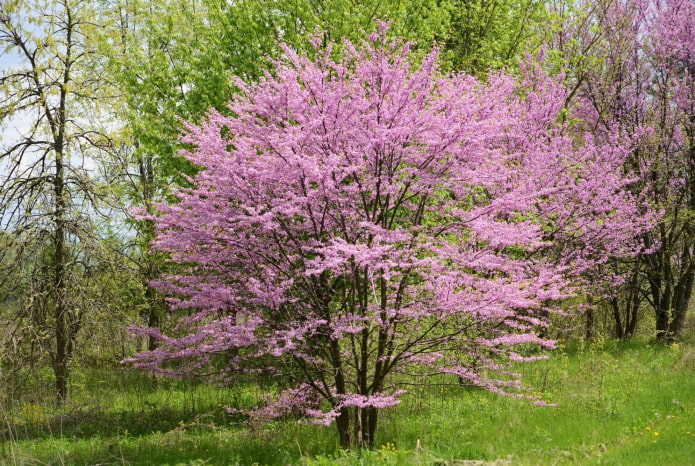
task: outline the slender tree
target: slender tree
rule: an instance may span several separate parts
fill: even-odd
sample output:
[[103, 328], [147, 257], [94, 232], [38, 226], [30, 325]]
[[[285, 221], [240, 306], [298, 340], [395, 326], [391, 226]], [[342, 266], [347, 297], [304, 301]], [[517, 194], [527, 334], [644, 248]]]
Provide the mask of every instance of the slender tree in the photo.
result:
[[[37, 291], [44, 304], [42, 308], [51, 310], [40, 323], [43, 331], [52, 333], [50, 353], [55, 374], [57, 399], [62, 402], [68, 395], [68, 381], [75, 342], [83, 320], [75, 279], [90, 262], [88, 258], [96, 248], [92, 218], [105, 194], [92, 175], [97, 167], [98, 153], [110, 143], [101, 124], [96, 123], [108, 86], [99, 72], [97, 56], [89, 38], [94, 36], [96, 13], [89, 2], [78, 0], [28, 2], [0, 1], [0, 41], [6, 62], [0, 77], [0, 120], [6, 125], [18, 120], [28, 122], [27, 128], [20, 128], [15, 137], [6, 139], [0, 151], [0, 216], [3, 225], [17, 240], [36, 249], [15, 257], [30, 258], [38, 273], [32, 279], [43, 278]], [[20, 261], [19, 267], [33, 267]]]

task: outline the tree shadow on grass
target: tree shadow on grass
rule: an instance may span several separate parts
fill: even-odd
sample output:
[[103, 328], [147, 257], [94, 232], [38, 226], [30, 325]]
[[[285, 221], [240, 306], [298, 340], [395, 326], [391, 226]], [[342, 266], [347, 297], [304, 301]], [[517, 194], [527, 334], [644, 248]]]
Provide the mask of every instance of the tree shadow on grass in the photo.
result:
[[143, 410], [115, 410], [103, 411], [96, 408], [79, 408], [34, 420], [21, 420], [1, 426], [0, 431], [8, 431], [2, 437], [12, 436], [15, 440], [21, 440], [62, 437], [77, 438], [105, 437], [129, 435], [134, 436], [149, 435], [156, 432], [165, 433], [185, 426], [189, 428], [203, 428], [215, 426], [236, 427], [240, 428], [245, 416], [238, 414], [230, 414], [221, 406], [202, 407], [196, 412], [189, 410], [175, 409], [167, 406], [157, 407], [151, 406]]

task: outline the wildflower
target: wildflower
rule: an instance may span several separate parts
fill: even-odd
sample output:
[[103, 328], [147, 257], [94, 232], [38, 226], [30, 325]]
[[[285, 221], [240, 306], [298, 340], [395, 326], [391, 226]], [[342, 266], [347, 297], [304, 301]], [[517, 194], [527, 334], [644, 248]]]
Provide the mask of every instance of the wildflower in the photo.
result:
[[659, 434], [659, 432], [654, 432], [654, 436], [658, 436]]

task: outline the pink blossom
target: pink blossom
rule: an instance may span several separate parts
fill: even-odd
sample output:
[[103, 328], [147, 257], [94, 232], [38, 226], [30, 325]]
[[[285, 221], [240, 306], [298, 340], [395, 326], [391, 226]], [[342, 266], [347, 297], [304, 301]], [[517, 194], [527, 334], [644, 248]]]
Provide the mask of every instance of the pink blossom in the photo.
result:
[[[182, 155], [202, 169], [191, 181], [193, 187], [180, 189], [174, 201], [158, 205], [156, 250], [169, 254], [179, 272], [154, 285], [179, 309], [192, 308], [197, 313], [182, 320], [176, 337], [166, 337], [152, 330], [163, 346], [128, 360], [150, 370], [180, 360], [185, 374], [187, 362], [228, 354], [226, 372], [268, 369], [289, 387], [247, 413], [258, 421], [291, 414], [327, 425], [340, 416], [375, 416], [377, 410], [397, 405], [402, 392], [396, 385], [409, 375], [454, 375], [495, 392], [519, 396], [524, 387], [507, 370], [509, 362], [538, 359], [537, 354], [523, 355], [519, 345], [553, 349], [555, 343], [533, 333], [546, 323], [550, 302], [574, 295], [578, 275], [600, 263], [601, 255], [632, 255], [635, 251], [623, 241], [645, 226], [644, 216], [635, 210], [621, 167], [630, 149], [618, 141], [599, 142], [584, 134], [574, 136], [557, 117], [567, 94], [560, 82], [541, 74], [523, 85], [507, 74], [492, 74], [486, 83], [464, 75], [443, 76], [438, 72], [436, 50], [414, 67], [408, 49], [377, 36], [358, 47], [346, 44], [345, 56], [336, 60], [329, 51], [318, 50], [315, 61], [286, 49], [287, 59], [257, 84], [238, 84], [245, 94], [233, 97], [228, 117], [214, 112], [201, 125], [187, 124], [183, 140], [193, 148]], [[557, 243], [551, 236], [568, 239], [565, 248], [549, 253]], [[342, 440], [346, 435], [345, 423], [338, 423]]]

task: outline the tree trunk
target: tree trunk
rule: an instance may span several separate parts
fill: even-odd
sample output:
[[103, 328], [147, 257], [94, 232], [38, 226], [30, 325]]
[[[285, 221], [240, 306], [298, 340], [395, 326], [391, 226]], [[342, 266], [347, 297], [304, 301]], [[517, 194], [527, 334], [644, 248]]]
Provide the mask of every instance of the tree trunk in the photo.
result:
[[350, 430], [350, 414], [348, 408], [342, 408], [339, 415], [336, 419], [336, 425], [338, 430], [340, 447], [346, 450], [350, 449], [353, 445], [352, 444], [352, 438]]
[[344, 449], [373, 449], [378, 421], [379, 408], [370, 407], [360, 408], [354, 407], [350, 408], [346, 407], [341, 410], [339, 415], [336, 419], [336, 425], [338, 430], [340, 446]]
[[639, 278], [636, 271], [628, 284], [624, 298], [624, 311], [621, 310], [621, 300], [617, 297], [610, 298], [610, 303], [615, 325], [614, 328], [614, 337], [618, 339], [625, 339], [630, 338], [635, 335], [639, 318], [640, 307], [641, 303], [641, 292], [639, 284]]
[[[148, 326], [152, 328], [158, 328], [160, 325], [160, 301], [157, 293], [150, 285], [151, 281], [159, 278], [159, 271], [157, 265], [157, 259], [150, 249], [151, 242], [156, 236], [153, 222], [146, 219], [142, 225], [141, 233], [145, 241], [144, 247], [147, 253], [147, 258], [144, 265], [144, 275], [146, 291], [146, 298], [148, 306], [147, 314]], [[137, 160], [139, 173], [140, 186], [143, 203], [148, 214], [154, 214], [155, 210], [153, 205], [156, 189], [154, 176], [153, 157], [149, 154], [139, 156]], [[158, 347], [159, 343], [155, 337], [150, 335], [148, 338], [148, 350], [153, 351]], [[136, 140], [134, 147], [138, 150], [139, 146]]]
[[[157, 294], [153, 288], [147, 284], [145, 293], [148, 306], [148, 326], [151, 328], [159, 328], [160, 324], [160, 318], [158, 306], [159, 306], [159, 302]], [[157, 349], [159, 341], [154, 336], [150, 335], [148, 338], [148, 351], [153, 351]]]
[[623, 339], [625, 336], [623, 329], [623, 324], [621, 315], [620, 311], [619, 300], [617, 297], [614, 297], [610, 300], [612, 312], [614, 318], [615, 324], [615, 332], [614, 336], [618, 339]]
[[56, 313], [56, 351], [55, 368], [57, 401], [60, 405], [68, 399], [68, 387], [71, 341], [71, 333], [69, 328], [66, 289], [67, 274], [66, 225], [66, 216], [67, 212], [65, 170], [66, 157], [67, 91], [71, 78], [70, 69], [73, 26], [71, 11], [66, 4], [66, 44], [65, 67], [62, 74], [62, 84], [60, 92], [60, 100], [57, 112], [53, 114], [47, 109], [46, 113], [53, 133], [56, 170], [54, 184], [55, 206], [55, 235], [54, 239], [55, 247], [55, 270], [54, 285]]
[[655, 309], [656, 313], [656, 335], [657, 341], [667, 341], [670, 337], [669, 333], [670, 325], [669, 327], [670, 317], [670, 311], [661, 307]]
[[[663, 251], [658, 251], [654, 256], [658, 259], [654, 262], [658, 265], [658, 268], [652, 268], [649, 278], [652, 297], [655, 313], [656, 321], [655, 325], [657, 341], [664, 341], [669, 339], [669, 332], [671, 311], [670, 310], [671, 301], [670, 292], [671, 283], [670, 278], [670, 265], [667, 257], [664, 257]], [[661, 235], [662, 239], [667, 236], [662, 230]]]
[[[159, 328], [160, 324], [160, 315], [158, 307], [158, 303], [157, 294], [154, 289], [150, 286], [149, 282], [144, 285], [146, 286], [145, 291], [146, 300], [148, 307], [147, 314], [148, 326], [151, 328]], [[159, 345], [159, 340], [152, 335], [148, 335], [148, 351], [155, 351]], [[152, 387], [153, 391], [157, 391], [159, 386], [157, 373], [153, 372], [151, 373]]]
[[[343, 370], [342, 358], [337, 340], [330, 340], [331, 357], [335, 374], [336, 392], [339, 394], [347, 394], [345, 377]], [[340, 446], [344, 449], [348, 449], [352, 447], [352, 440], [350, 429], [350, 410], [346, 407], [342, 407], [339, 415], [336, 419], [336, 424], [338, 429]]]
[[625, 329], [623, 334], [625, 338], [630, 338], [636, 334], [637, 326], [639, 318], [640, 304], [640, 289], [635, 289], [631, 291], [632, 299], [629, 305], [627, 314], [626, 318], [626, 322]]
[[66, 294], [66, 260], [65, 241], [66, 237], [65, 226], [64, 171], [62, 147], [62, 140], [60, 145], [56, 144], [56, 172], [54, 184], [55, 204], [55, 234], [54, 238], [55, 268], [54, 282], [56, 327], [55, 331], [56, 353], [54, 370], [56, 379], [56, 388], [57, 400], [59, 404], [67, 400], [68, 396], [69, 361], [69, 339]]
[[685, 325], [685, 320], [692, 292], [695, 275], [694, 271], [688, 270], [678, 285], [674, 298], [676, 299], [673, 308], [674, 312], [669, 327], [669, 332], [673, 338], [679, 338]]
[[585, 338], [589, 341], [593, 339], [595, 335], [595, 322], [594, 309], [590, 308], [585, 313], [586, 317], [586, 321]]
[[373, 448], [375, 440], [375, 434], [377, 426], [378, 418], [378, 409], [373, 407], [369, 407], [362, 410], [365, 418], [363, 422], [363, 437], [362, 441], [363, 445], [367, 448]]
[[680, 336], [684, 327], [687, 312], [692, 294], [692, 290], [695, 277], [695, 270], [688, 270], [680, 277], [678, 282], [672, 291], [667, 289], [661, 302], [662, 305], [656, 309], [656, 332], [657, 340], [666, 342], [674, 340]]

